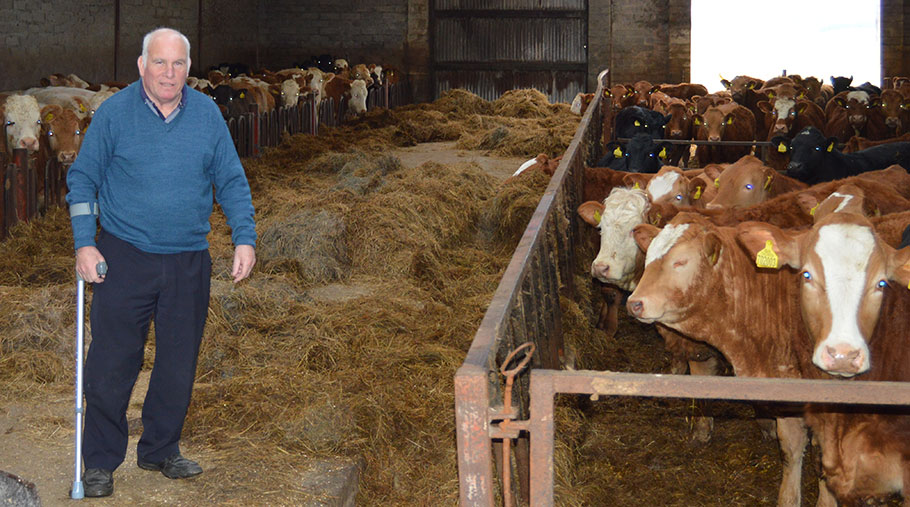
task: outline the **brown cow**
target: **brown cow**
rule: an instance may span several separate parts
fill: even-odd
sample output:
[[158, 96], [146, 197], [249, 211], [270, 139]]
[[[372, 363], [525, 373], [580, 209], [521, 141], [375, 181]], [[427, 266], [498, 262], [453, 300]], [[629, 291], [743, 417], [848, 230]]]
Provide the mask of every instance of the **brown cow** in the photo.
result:
[[[693, 123], [694, 115], [691, 105], [680, 99], [671, 98], [669, 103], [665, 105], [663, 113], [670, 115], [670, 120], [664, 125], [664, 138], [676, 140], [690, 140], [694, 138]], [[690, 146], [687, 144], [679, 144], [673, 146], [667, 159], [669, 165], [679, 165], [688, 166], [690, 155]]]
[[826, 124], [823, 131], [827, 137], [836, 137], [839, 142], [845, 142], [852, 136], [863, 136], [873, 140], [880, 140], [888, 137], [884, 121], [884, 116], [879, 106], [880, 100], [876, 97], [872, 99], [866, 91], [845, 91], [838, 94], [828, 102], [825, 108]]
[[702, 96], [708, 95], [707, 89], [704, 85], [693, 83], [681, 83], [677, 84], [664, 84], [658, 85], [659, 90], [672, 97], [688, 100], [697, 95]]
[[[755, 117], [747, 108], [735, 103], [709, 107], [703, 115], [696, 115], [693, 120], [696, 131], [695, 140], [724, 141], [753, 141], [755, 137]], [[715, 146], [699, 145], [696, 151], [699, 166], [703, 167], [709, 163], [735, 162], [743, 156], [751, 153], [751, 146]]]
[[356, 115], [363, 114], [366, 110], [366, 105], [367, 89], [364, 81], [360, 80], [349, 80], [335, 75], [325, 82], [324, 88], [326, 98], [332, 98], [338, 111], [339, 117], [343, 117], [342, 104], [342, 98], [347, 99], [348, 111]]
[[852, 136], [845, 144], [845, 146], [842, 151], [844, 153], [850, 153], [867, 149], [871, 147], [894, 142], [905, 142], [910, 141], [910, 132], [909, 132], [897, 137], [874, 141], [860, 136]]
[[570, 107], [570, 112], [571, 112], [580, 116], [584, 114], [587, 108], [593, 99], [595, 93], [585, 93], [579, 92], [574, 99]]
[[[67, 164], [73, 163], [79, 151], [84, 136], [84, 132], [89, 122], [87, 118], [81, 119], [70, 109], [55, 105], [47, 105], [42, 108], [41, 113], [41, 138], [39, 151], [43, 152], [46, 160], [56, 158], [60, 163]], [[38, 168], [44, 168], [39, 163]]]
[[825, 124], [824, 111], [816, 104], [808, 100], [784, 98], [779, 97], [769, 102], [764, 100], [757, 105], [765, 114], [766, 122], [769, 126], [767, 140], [775, 143], [767, 153], [766, 160], [767, 164], [776, 170], [781, 171], [785, 170], [790, 158], [787, 146], [794, 135], [807, 126], [812, 126], [822, 130]]
[[[794, 325], [801, 318], [793, 303], [798, 293], [798, 274], [785, 270], [759, 273], [754, 262], [736, 243], [736, 229], [716, 226], [699, 214], [680, 213], [661, 230], [648, 224], [637, 225], [633, 231], [637, 245], [646, 252], [645, 266], [640, 282], [627, 301], [627, 308], [634, 317], [645, 323], [659, 322], [693, 339], [704, 341], [719, 350], [730, 363], [737, 376], [799, 378], [818, 378], [823, 374], [811, 365], [807, 333], [802, 326]], [[778, 439], [782, 454], [783, 475], [778, 497], [778, 505], [800, 505], [802, 460], [808, 437], [802, 418], [782, 415], [777, 418]]]
[[885, 125], [888, 130], [888, 138], [901, 136], [906, 133], [910, 132], [910, 98], [905, 98], [900, 91], [892, 89], [882, 91], [879, 102], [884, 118]]
[[715, 181], [717, 193], [713, 200], [707, 203], [707, 208], [721, 208], [748, 207], [785, 193], [806, 188], [807, 184], [779, 173], [769, 166], [763, 164], [761, 160], [751, 155], [746, 155], [726, 168]]

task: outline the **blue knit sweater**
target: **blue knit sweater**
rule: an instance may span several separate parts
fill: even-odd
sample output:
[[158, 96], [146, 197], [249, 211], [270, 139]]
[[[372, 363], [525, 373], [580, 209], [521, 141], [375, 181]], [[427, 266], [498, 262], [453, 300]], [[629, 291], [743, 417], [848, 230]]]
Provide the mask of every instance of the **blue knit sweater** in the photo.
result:
[[[97, 110], [88, 129], [79, 154], [67, 175], [67, 203], [99, 203], [101, 228], [144, 251], [154, 253], [174, 253], [208, 249], [207, 235], [210, 230], [209, 220], [213, 206], [213, 189], [231, 228], [233, 244], [255, 245], [256, 235], [249, 185], [225, 123], [217, 107], [210, 98], [195, 90], [184, 88], [187, 98], [186, 105], [170, 123], [166, 123], [144, 103], [140, 93], [141, 81], [137, 81], [106, 100]], [[92, 214], [72, 217], [74, 248], [95, 244], [96, 222]]]

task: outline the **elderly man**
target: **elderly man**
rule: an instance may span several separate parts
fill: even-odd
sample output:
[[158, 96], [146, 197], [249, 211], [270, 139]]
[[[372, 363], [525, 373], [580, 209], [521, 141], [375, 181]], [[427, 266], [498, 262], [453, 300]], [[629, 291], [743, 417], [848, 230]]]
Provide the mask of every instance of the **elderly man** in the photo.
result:
[[[178, 480], [203, 473], [200, 465], [180, 455], [179, 442], [190, 399], [198, 354], [208, 308], [211, 270], [207, 239], [213, 194], [225, 213], [235, 247], [232, 274], [235, 284], [249, 275], [255, 262], [255, 227], [249, 185], [222, 116], [210, 98], [184, 85], [190, 65], [190, 44], [183, 34], [163, 27], [146, 34], [138, 64], [141, 79], [108, 99], [97, 111], [78, 157], [67, 174], [77, 273], [95, 286], [91, 312], [92, 339], [85, 368], [84, 492], [87, 497], [109, 496], [113, 491], [113, 471], [124, 461], [128, 437], [126, 408], [143, 360], [143, 351], [151, 321], [155, 322], [156, 355], [142, 411], [143, 433], [137, 445], [138, 466]], [[96, 266], [104, 260], [110, 268], [104, 277], [96, 273]], [[97, 232], [96, 214], [102, 228]]]

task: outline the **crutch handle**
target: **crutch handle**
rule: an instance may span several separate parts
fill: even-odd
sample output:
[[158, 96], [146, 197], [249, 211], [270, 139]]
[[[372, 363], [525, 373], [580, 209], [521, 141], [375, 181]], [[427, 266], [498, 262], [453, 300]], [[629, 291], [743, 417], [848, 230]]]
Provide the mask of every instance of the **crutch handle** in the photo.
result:
[[[104, 276], [108, 269], [107, 265], [105, 261], [100, 261], [96, 266], [96, 271], [99, 276]], [[77, 271], [77, 280], [84, 281]]]

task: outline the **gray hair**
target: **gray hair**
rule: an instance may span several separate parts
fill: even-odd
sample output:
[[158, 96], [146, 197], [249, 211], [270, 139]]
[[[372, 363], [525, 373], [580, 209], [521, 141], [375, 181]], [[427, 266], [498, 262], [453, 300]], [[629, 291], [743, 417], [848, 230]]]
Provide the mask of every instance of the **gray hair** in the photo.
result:
[[184, 42], [186, 49], [187, 64], [190, 62], [190, 43], [187, 37], [180, 32], [174, 29], [165, 27], [161, 27], [149, 32], [143, 37], [142, 46], [142, 52], [141, 56], [144, 65], [147, 65], [148, 59], [148, 49], [151, 42], [157, 35], [170, 34], [176, 35]]

